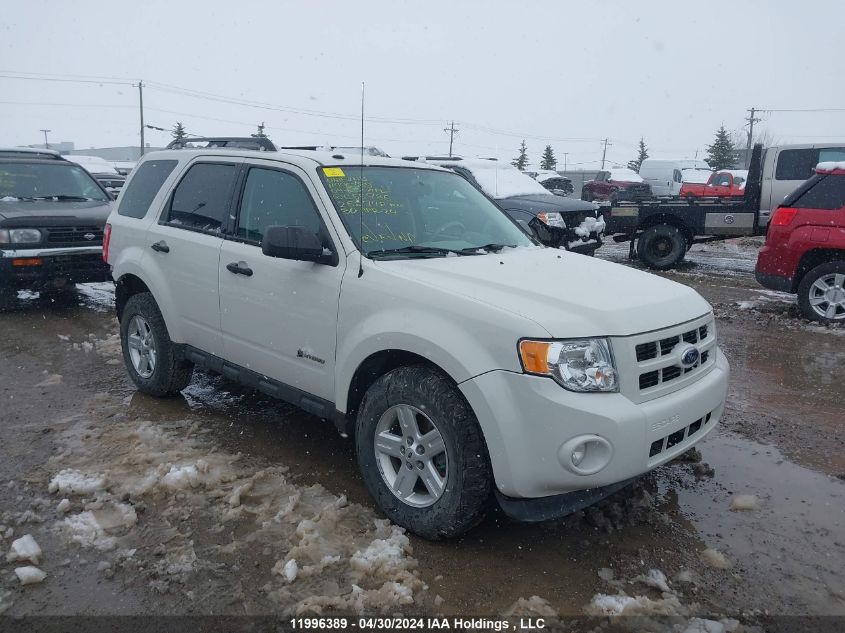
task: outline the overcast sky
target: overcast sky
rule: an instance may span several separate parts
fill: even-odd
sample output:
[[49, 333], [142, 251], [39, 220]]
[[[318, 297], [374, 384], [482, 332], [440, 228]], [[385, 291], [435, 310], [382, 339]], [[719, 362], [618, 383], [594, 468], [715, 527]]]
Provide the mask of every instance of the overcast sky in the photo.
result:
[[[534, 162], [547, 142], [553, 146], [562, 167], [564, 151], [570, 166], [597, 167], [605, 136], [611, 139], [608, 158], [621, 164], [634, 157], [637, 141], [643, 135], [653, 157], [701, 157], [719, 124], [738, 131], [749, 107], [776, 109], [845, 108], [845, 57], [841, 53], [845, 5], [839, 1], [681, 2], [532, 2], [397, 0], [231, 2], [134, 0], [110, 2], [6, 1], [0, 14], [0, 73], [46, 74], [61, 79], [110, 78], [128, 83], [143, 80], [146, 122], [169, 130], [178, 119], [190, 133], [206, 135], [247, 135], [262, 121], [276, 144], [358, 144], [361, 82], [366, 82], [366, 141], [394, 155], [447, 152], [449, 137], [443, 130], [447, 121], [456, 121], [455, 153], [512, 159], [523, 137]], [[77, 148], [131, 145], [139, 143], [138, 90], [130, 85], [0, 78], [0, 145], [43, 143], [42, 127], [50, 129], [50, 141], [74, 141]], [[824, 113], [763, 113], [761, 126], [781, 143], [845, 139], [845, 111]], [[186, 90], [267, 105], [259, 107], [188, 96]], [[147, 129], [146, 141], [155, 147], [168, 143], [170, 134]]]

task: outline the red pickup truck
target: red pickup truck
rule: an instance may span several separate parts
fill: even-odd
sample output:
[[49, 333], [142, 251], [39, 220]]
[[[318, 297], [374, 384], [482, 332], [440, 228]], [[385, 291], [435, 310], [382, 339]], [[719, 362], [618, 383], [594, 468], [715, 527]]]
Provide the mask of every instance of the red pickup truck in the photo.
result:
[[745, 182], [748, 177], [748, 170], [723, 170], [712, 173], [706, 183], [683, 182], [679, 195], [682, 199], [686, 199], [691, 204], [703, 200], [729, 201], [734, 200], [738, 201], [744, 198], [745, 192]]
[[845, 162], [819, 163], [816, 174], [787, 196], [771, 218], [765, 244], [758, 256], [755, 275], [759, 283], [768, 288], [797, 294], [799, 308], [807, 319], [831, 323], [845, 323]]

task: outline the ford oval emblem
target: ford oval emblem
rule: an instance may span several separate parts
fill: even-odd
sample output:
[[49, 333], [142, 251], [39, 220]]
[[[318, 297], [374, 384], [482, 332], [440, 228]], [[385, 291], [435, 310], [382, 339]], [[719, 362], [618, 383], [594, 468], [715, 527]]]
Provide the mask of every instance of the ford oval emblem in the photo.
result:
[[700, 354], [697, 348], [691, 347], [686, 349], [681, 356], [681, 362], [684, 367], [687, 368], [694, 366], [698, 361], [700, 357]]
[[95, 234], [90, 232], [83, 235], [84, 239], [91, 241], [95, 239]]

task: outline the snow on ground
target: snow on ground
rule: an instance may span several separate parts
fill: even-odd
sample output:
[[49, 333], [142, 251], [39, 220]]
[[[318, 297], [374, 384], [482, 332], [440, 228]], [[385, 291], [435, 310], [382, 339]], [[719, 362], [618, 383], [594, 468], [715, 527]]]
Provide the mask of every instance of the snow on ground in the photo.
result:
[[211, 444], [202, 431], [186, 422], [158, 423], [128, 419], [120, 401], [95, 398], [98, 415], [110, 415], [108, 425], [94, 426], [84, 418], [65, 432], [66, 447], [46, 464], [52, 474], [48, 490], [54, 497], [45, 505], [53, 510], [65, 496], [73, 501], [54, 511], [52, 530], [72, 548], [81, 548], [100, 560], [100, 570], [128, 583], [143, 582], [156, 591], [183, 594], [187, 600], [242, 603], [248, 612], [277, 611], [294, 614], [342, 612], [395, 612], [433, 602], [426, 585], [419, 576], [410, 541], [404, 531], [365, 508], [316, 485], [304, 485], [293, 480], [283, 466], [263, 467]]

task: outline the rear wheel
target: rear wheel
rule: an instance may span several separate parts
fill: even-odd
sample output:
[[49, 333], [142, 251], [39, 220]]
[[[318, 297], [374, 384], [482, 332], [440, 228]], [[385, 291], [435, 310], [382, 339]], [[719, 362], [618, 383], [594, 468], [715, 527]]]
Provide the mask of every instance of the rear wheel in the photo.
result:
[[687, 194], [686, 199], [687, 203], [690, 205], [695, 205], [696, 203], [696, 197], [691, 194]]
[[178, 358], [175, 347], [170, 338], [161, 313], [151, 293], [139, 293], [129, 298], [123, 312], [121, 322], [121, 339], [124, 361], [130, 377], [141, 392], [158, 397], [173, 395], [185, 388], [191, 380], [193, 369], [193, 364]]
[[649, 227], [643, 232], [638, 241], [638, 256], [649, 268], [660, 270], [666, 270], [679, 263], [686, 253], [687, 243], [681, 232], [677, 227], [666, 224], [660, 224]]
[[492, 490], [492, 474], [485, 442], [474, 414], [460, 393], [447, 377], [423, 364], [397, 368], [380, 377], [366, 392], [356, 422], [356, 451], [359, 465], [366, 487], [380, 508], [392, 521], [425, 538], [436, 539], [455, 537], [470, 529], [483, 519], [489, 506]]
[[809, 271], [801, 280], [798, 290], [798, 304], [803, 315], [808, 319], [828, 323], [845, 323], [845, 261], [835, 261], [822, 264]]
[[581, 196], [582, 200], [590, 202], [593, 201], [593, 195], [591, 191], [589, 190], [582, 190], [582, 194]]

